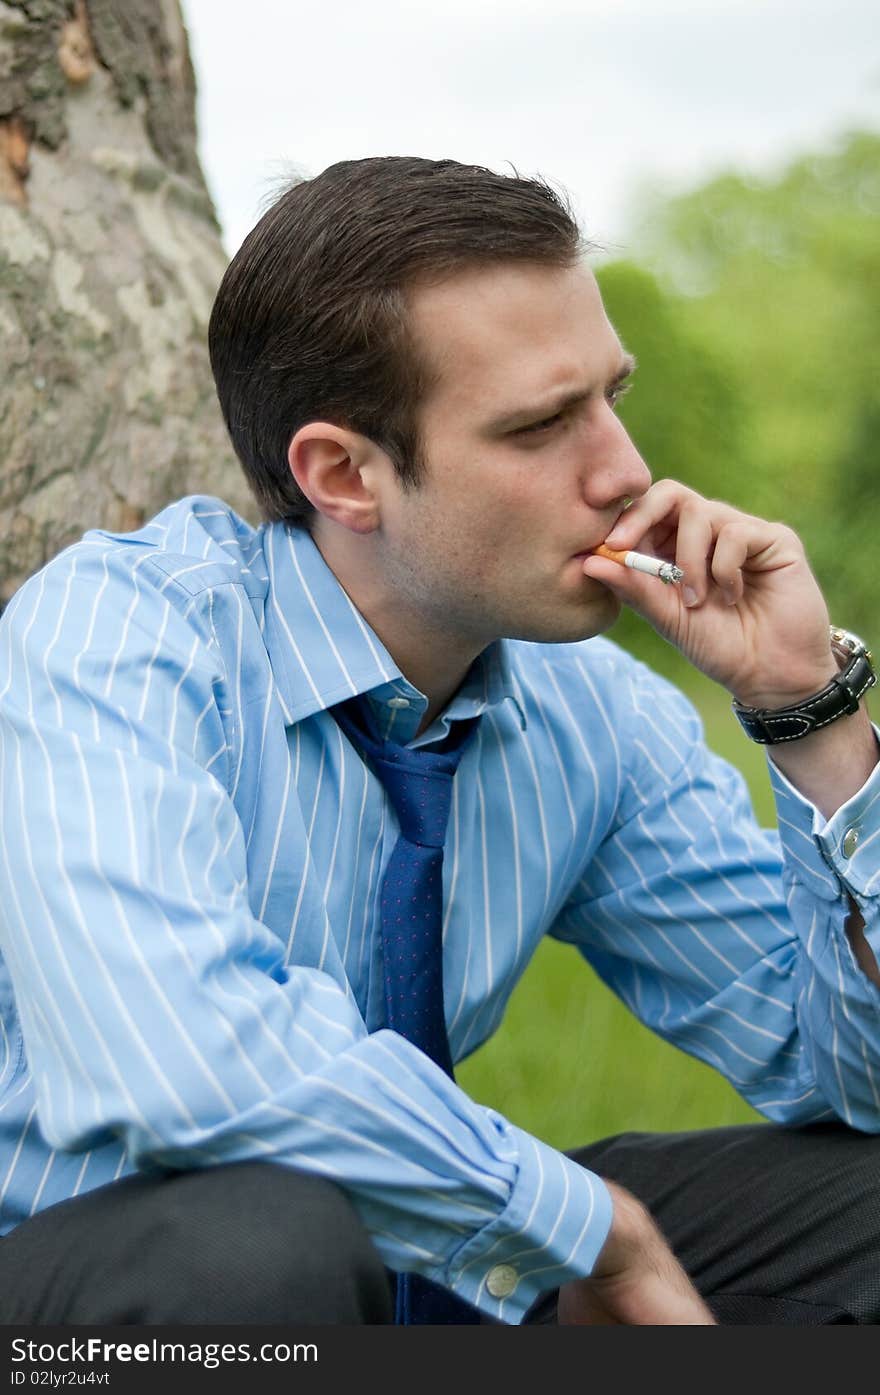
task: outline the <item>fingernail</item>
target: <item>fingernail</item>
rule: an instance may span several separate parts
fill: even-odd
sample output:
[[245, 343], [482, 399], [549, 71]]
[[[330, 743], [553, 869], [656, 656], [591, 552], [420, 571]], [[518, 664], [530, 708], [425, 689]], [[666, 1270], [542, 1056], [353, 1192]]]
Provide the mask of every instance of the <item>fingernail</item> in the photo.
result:
[[698, 598], [697, 594], [692, 587], [686, 585], [682, 587], [682, 598], [686, 607], [694, 607], [698, 602]]

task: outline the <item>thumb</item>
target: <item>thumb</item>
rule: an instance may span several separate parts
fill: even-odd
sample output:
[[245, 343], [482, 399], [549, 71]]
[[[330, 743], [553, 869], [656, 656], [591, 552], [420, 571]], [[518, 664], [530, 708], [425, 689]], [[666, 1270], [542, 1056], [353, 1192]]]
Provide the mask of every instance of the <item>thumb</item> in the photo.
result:
[[597, 555], [589, 555], [583, 560], [584, 575], [605, 585], [619, 600], [644, 618], [662, 634], [667, 637], [674, 633], [684, 605], [682, 590], [678, 585], [668, 584], [658, 577], [648, 576], [622, 564]]

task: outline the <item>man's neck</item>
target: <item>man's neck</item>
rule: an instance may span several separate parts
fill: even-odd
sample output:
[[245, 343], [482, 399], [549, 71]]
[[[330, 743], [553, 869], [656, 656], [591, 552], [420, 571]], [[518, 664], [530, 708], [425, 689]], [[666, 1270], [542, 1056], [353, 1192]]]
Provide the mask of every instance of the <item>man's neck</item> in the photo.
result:
[[338, 536], [335, 529], [323, 529], [319, 525], [312, 530], [312, 537], [323, 559], [360, 613], [371, 627], [408, 681], [428, 698], [428, 706], [419, 727], [418, 734], [425, 730], [448, 704], [477, 656], [487, 646], [483, 643], [466, 643], [446, 629], [431, 624], [409, 606], [406, 597], [391, 593], [376, 563], [375, 551], [364, 538], [351, 547], [351, 538]]

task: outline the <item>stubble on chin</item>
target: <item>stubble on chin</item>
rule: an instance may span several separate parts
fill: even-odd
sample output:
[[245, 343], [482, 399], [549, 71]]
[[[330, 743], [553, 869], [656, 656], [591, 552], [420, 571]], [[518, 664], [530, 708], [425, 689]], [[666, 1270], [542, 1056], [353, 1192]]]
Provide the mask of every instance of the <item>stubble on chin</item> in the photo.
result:
[[517, 619], [512, 619], [505, 637], [536, 643], [574, 643], [594, 637], [606, 631], [617, 619], [621, 610], [621, 603], [609, 591], [606, 595], [579, 606], [560, 607], [541, 615], [535, 614], [533, 605], [531, 616], [526, 607]]

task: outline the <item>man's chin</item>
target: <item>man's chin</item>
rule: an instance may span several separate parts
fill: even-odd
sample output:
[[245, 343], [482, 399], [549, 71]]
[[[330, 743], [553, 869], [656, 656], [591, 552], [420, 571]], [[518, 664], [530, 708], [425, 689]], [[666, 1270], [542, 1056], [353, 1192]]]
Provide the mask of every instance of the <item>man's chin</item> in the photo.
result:
[[603, 594], [591, 597], [589, 604], [569, 609], [567, 613], [561, 610], [518, 627], [518, 633], [510, 632], [507, 637], [541, 643], [570, 643], [590, 638], [604, 632], [617, 620], [623, 605], [607, 588], [602, 588]]

